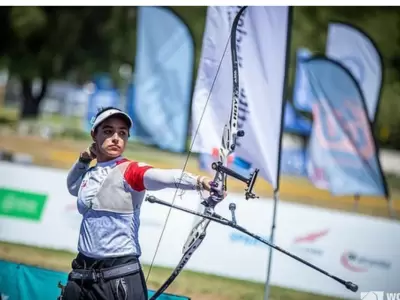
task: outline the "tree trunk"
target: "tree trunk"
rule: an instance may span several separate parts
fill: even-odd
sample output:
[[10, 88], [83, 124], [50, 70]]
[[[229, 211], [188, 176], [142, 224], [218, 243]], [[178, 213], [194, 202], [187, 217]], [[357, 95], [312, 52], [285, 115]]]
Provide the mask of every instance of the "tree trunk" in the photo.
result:
[[41, 101], [44, 97], [46, 93], [48, 85], [48, 81], [47, 78], [42, 78], [42, 83], [40, 92], [35, 96], [32, 91], [32, 87], [33, 83], [31, 79], [21, 79], [22, 89], [22, 106], [20, 116], [20, 120], [35, 119], [39, 116], [39, 106]]

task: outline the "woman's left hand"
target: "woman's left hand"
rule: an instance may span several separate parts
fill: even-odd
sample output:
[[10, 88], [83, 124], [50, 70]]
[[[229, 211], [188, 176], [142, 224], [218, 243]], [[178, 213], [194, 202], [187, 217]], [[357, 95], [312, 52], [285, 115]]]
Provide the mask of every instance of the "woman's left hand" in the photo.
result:
[[201, 189], [208, 191], [211, 191], [211, 184], [212, 180], [209, 178], [205, 176], [200, 176], [198, 180], [198, 182], [201, 187]]
[[[208, 177], [204, 176], [200, 176], [198, 180], [198, 182], [202, 189], [210, 192], [212, 189], [212, 179]], [[224, 196], [225, 199], [227, 193], [225, 191]]]

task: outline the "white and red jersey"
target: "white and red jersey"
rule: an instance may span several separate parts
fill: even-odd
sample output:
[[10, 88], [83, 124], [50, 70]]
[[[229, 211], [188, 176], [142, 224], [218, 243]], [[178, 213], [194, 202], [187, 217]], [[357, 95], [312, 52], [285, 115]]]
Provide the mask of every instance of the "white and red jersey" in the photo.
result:
[[183, 172], [177, 169], [160, 169], [141, 163], [119, 157], [111, 161], [98, 163], [93, 167], [78, 161], [74, 164], [67, 177], [67, 184], [70, 194], [77, 197], [77, 209], [83, 217], [80, 230], [78, 245], [78, 251], [89, 257], [96, 258], [102, 258], [129, 255], [141, 255], [138, 235], [140, 223], [140, 209], [145, 196], [145, 190], [159, 190], [165, 188], [178, 188], [186, 190], [194, 190], [197, 186], [197, 177], [187, 172]]

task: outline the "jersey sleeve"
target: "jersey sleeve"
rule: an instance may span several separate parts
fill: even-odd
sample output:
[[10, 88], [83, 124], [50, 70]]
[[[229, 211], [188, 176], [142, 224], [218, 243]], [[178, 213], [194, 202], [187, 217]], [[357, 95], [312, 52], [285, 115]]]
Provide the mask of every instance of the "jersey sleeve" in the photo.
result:
[[140, 192], [144, 190], [145, 190], [144, 175], [146, 171], [153, 168], [152, 166], [143, 163], [137, 162], [131, 162], [127, 168], [124, 174], [124, 178], [125, 180], [133, 190]]
[[78, 196], [79, 189], [84, 175], [88, 170], [89, 168], [89, 163], [86, 164], [77, 160], [69, 171], [67, 177], [67, 186], [69, 193], [73, 196]]
[[182, 170], [176, 169], [164, 169], [154, 168], [145, 173], [144, 179], [144, 183], [146, 190], [154, 191], [163, 189], [168, 188], [176, 188], [184, 190], [196, 190], [198, 187], [198, 176], [192, 174], [187, 172], [182, 172]]

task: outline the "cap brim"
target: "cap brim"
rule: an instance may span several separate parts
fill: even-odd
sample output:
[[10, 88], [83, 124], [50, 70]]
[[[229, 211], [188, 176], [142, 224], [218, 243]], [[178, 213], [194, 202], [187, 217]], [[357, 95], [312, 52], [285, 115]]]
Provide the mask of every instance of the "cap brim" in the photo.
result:
[[131, 128], [133, 124], [132, 120], [129, 115], [122, 111], [115, 109], [109, 109], [111, 110], [107, 110], [100, 114], [95, 120], [92, 126], [92, 131], [93, 131], [103, 122], [109, 118], [115, 116], [119, 116], [126, 120], [130, 129]]

